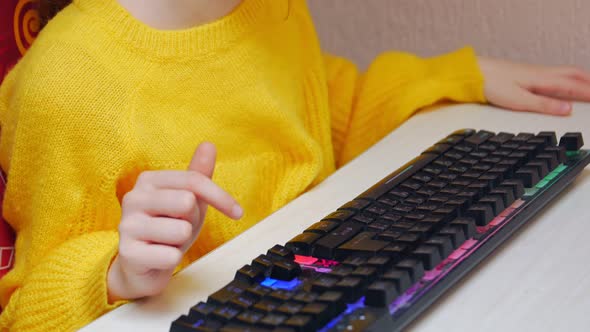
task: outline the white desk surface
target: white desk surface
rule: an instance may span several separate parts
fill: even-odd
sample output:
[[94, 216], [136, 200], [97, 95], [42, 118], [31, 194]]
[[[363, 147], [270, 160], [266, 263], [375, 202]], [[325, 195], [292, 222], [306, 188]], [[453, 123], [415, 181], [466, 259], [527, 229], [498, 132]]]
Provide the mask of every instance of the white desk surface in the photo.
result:
[[[300, 197], [247, 231], [191, 265], [174, 277], [166, 291], [160, 296], [125, 305], [105, 315], [86, 327], [83, 331], [168, 331], [172, 321], [232, 279], [236, 270], [277, 243], [284, 243], [313, 223], [328, 214], [416, 156], [439, 139], [460, 128], [486, 129], [493, 131], [523, 132], [556, 131], [559, 136], [569, 131], [581, 131], [590, 145], [590, 104], [576, 104], [572, 116], [560, 118], [534, 114], [510, 112], [479, 105], [453, 106], [415, 116], [361, 156], [341, 169], [317, 187]], [[436, 302], [409, 327], [409, 331], [590, 331], [590, 209], [587, 205], [590, 201], [590, 168], [587, 168], [557, 200], [550, 204], [459, 283]]]

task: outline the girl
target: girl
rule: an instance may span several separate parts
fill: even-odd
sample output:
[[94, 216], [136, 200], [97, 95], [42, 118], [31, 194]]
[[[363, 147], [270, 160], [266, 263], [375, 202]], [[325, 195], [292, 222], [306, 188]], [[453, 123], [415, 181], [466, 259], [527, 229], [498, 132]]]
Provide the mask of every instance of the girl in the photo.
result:
[[[574, 68], [543, 68], [476, 57], [470, 47], [427, 60], [394, 51], [380, 55], [365, 73], [361, 74], [348, 60], [322, 53], [304, 0], [75, 0], [48, 23], [30, 50], [8, 76], [0, 89], [0, 166], [9, 175], [3, 214], [17, 232], [15, 268], [0, 281], [1, 327], [13, 331], [75, 330], [125, 301], [161, 293], [175, 271], [222, 244], [315, 185], [398, 126], [419, 109], [442, 100], [462, 102], [487, 102], [518, 110], [564, 115], [570, 113], [572, 99], [590, 100], [590, 74]], [[204, 219], [208, 204], [215, 208]]]

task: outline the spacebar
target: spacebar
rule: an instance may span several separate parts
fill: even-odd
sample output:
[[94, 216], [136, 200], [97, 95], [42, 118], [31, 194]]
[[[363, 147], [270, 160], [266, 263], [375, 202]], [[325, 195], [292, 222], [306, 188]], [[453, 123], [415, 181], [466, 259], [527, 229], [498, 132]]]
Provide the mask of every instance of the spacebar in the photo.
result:
[[376, 199], [388, 192], [399, 184], [407, 179], [438, 157], [438, 155], [429, 153], [424, 153], [404, 165], [367, 190], [357, 197], [363, 199]]

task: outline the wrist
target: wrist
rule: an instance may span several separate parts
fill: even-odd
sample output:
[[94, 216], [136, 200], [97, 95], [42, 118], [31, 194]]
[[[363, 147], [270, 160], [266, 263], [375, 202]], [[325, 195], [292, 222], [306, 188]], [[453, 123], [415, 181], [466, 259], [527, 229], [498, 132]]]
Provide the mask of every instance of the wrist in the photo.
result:
[[118, 255], [113, 261], [108, 271], [107, 276], [107, 280], [108, 302], [111, 304], [123, 300], [128, 300], [129, 296], [125, 294], [126, 285], [124, 274], [119, 263]]

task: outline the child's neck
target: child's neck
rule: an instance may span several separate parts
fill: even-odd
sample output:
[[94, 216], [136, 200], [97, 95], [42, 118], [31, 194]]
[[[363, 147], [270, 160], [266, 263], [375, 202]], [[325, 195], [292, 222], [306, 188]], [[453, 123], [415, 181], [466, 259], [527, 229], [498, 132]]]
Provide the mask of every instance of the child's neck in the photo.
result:
[[131, 13], [135, 18], [152, 27], [158, 29], [167, 30], [184, 29], [200, 25], [214, 21], [228, 14], [242, 2], [242, 0], [152, 0], [148, 1], [126, 0], [117, 0], [121, 5]]

